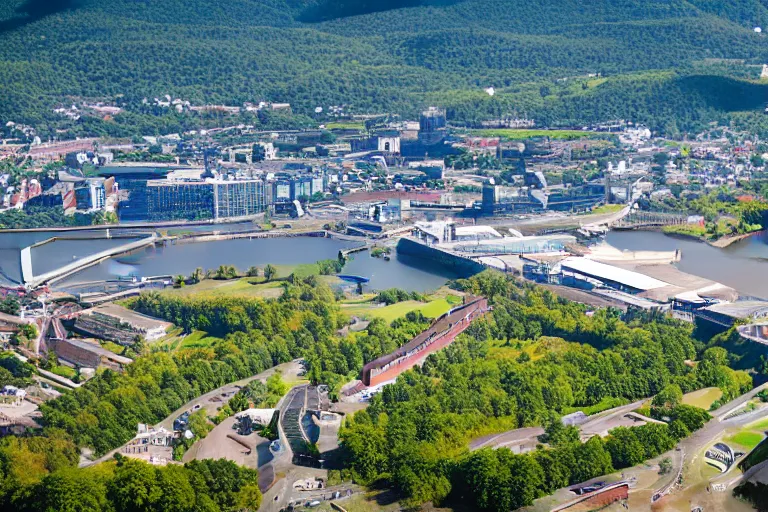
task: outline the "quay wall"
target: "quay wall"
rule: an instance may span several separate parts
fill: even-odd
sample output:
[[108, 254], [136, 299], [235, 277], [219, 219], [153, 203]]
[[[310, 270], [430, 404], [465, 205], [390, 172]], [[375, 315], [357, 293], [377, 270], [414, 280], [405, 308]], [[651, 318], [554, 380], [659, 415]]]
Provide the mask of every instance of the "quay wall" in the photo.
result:
[[431, 246], [426, 245], [407, 237], [403, 237], [398, 241], [397, 248], [398, 253], [416, 257], [434, 262], [457, 273], [459, 275], [465, 277], [469, 277], [485, 270], [484, 265], [478, 262], [462, 256]]

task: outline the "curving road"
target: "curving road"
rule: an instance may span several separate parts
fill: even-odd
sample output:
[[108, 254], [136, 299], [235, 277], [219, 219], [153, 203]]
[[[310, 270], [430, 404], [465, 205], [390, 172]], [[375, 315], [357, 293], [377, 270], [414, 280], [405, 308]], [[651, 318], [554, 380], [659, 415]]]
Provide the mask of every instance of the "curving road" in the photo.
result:
[[[303, 368], [299, 363], [300, 359], [276, 366], [256, 375], [227, 384], [189, 401], [153, 427], [157, 428], [161, 427], [171, 430], [175, 419], [185, 412], [196, 408], [205, 408], [209, 415], [215, 414], [217, 408], [227, 402], [221, 395], [226, 393], [228, 397], [237, 392], [240, 388], [257, 379], [266, 379], [280, 369], [284, 376], [295, 378]], [[81, 463], [79, 467], [84, 467], [110, 460], [116, 453], [121, 452], [128, 443], [125, 444], [109, 452], [98, 459]]]

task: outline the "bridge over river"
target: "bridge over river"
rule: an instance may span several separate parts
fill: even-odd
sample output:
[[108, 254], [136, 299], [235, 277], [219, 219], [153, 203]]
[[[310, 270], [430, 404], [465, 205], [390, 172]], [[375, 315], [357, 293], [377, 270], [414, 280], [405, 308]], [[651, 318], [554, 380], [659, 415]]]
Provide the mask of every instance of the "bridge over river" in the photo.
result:
[[23, 283], [27, 288], [32, 289], [64, 278], [86, 268], [99, 263], [114, 256], [127, 253], [153, 245], [160, 239], [155, 234], [139, 240], [133, 240], [125, 244], [96, 253], [76, 260], [68, 264], [48, 272], [38, 275], [34, 275], [32, 260], [32, 245], [21, 250], [21, 261], [22, 279]]

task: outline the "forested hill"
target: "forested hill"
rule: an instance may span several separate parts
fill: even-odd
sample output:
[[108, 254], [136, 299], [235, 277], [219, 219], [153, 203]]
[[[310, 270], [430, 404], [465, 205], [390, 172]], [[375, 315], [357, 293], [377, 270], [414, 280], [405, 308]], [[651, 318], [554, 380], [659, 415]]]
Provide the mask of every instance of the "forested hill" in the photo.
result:
[[[344, 105], [354, 113], [391, 111], [411, 115], [429, 104], [445, 105], [454, 121], [465, 122], [523, 113], [545, 125], [586, 123], [614, 118], [629, 118], [669, 131], [693, 129], [730, 111], [761, 111], [768, 96], [766, 85], [757, 82], [761, 64], [768, 62], [768, 35], [754, 32], [756, 26], [768, 28], [768, 0], [650, 0], [363, 0], [5, 0], [0, 7], [0, 121], [27, 122], [51, 131], [63, 123], [51, 109], [78, 99], [118, 101], [138, 117], [122, 114], [109, 123], [81, 120], [86, 130], [120, 133], [145, 124], [148, 113], [140, 110], [141, 99], [168, 94], [198, 103], [240, 104], [260, 100], [290, 102], [298, 113], [311, 113], [316, 106]], [[490, 85], [497, 89], [492, 99], [482, 90]], [[172, 130], [176, 121], [165, 116], [163, 124]], [[752, 92], [743, 98], [735, 93], [747, 89]]]

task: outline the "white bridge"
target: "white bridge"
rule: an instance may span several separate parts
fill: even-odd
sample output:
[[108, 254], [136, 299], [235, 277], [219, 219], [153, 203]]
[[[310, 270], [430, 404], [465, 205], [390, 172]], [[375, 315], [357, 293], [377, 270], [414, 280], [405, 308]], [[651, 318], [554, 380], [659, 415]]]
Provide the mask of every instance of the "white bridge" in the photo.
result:
[[125, 244], [81, 258], [68, 264], [48, 272], [35, 276], [33, 272], [31, 251], [33, 246], [25, 247], [21, 252], [21, 260], [22, 280], [24, 285], [29, 289], [33, 289], [38, 287], [67, 277], [81, 270], [97, 264], [116, 255], [127, 253], [153, 245], [157, 242], [158, 238], [154, 234], [140, 240], [134, 240]]

